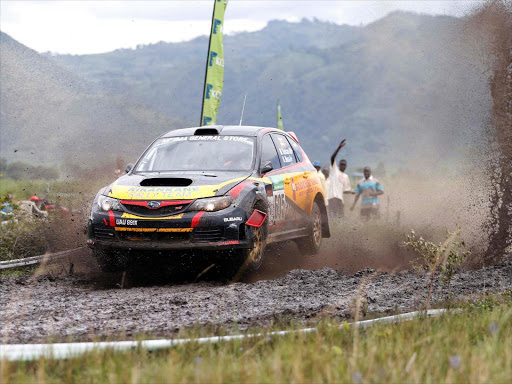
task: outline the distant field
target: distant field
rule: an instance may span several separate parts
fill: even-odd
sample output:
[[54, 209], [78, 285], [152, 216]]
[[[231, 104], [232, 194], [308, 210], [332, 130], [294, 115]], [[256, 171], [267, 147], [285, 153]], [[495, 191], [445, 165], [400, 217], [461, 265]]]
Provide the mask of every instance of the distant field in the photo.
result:
[[[230, 382], [348, 382], [356, 383], [371, 382], [477, 382], [510, 383], [512, 379], [512, 291], [501, 295], [465, 304], [463, 313], [447, 315], [434, 319], [421, 319], [396, 325], [381, 325], [362, 330], [355, 330], [331, 320], [320, 321], [318, 333], [270, 337], [264, 336], [248, 340], [201, 345], [192, 343], [156, 353], [139, 350], [128, 353], [101, 352], [89, 354], [85, 357], [62, 361], [44, 359], [28, 363], [2, 363], [0, 378], [1, 382], [85, 382], [92, 383], [113, 382], [152, 383], [156, 382], [205, 383]], [[205, 332], [200, 329], [183, 333], [179, 337], [205, 336]]]

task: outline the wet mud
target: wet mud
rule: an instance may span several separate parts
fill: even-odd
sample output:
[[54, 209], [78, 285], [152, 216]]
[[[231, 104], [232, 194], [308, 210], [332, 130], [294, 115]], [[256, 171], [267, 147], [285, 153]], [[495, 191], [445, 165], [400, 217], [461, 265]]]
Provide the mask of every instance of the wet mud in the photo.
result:
[[[48, 273], [35, 278], [0, 277], [0, 327], [3, 343], [30, 343], [61, 340], [84, 340], [129, 337], [140, 334], [148, 334], [157, 337], [171, 337], [185, 327], [206, 326], [232, 331], [253, 326], [268, 326], [276, 322], [313, 323], [323, 316], [327, 315], [350, 320], [354, 315], [354, 301], [363, 283], [366, 287], [363, 294], [369, 313], [392, 313], [419, 309], [425, 302], [427, 294], [427, 279], [410, 271], [391, 273], [365, 270], [352, 274], [326, 267], [313, 270], [298, 269], [290, 271], [280, 278], [250, 282], [227, 283], [203, 281], [197, 283], [148, 285], [125, 284], [130, 288], [121, 289], [123, 276], [103, 274], [93, 269], [87, 273], [61, 274]], [[466, 299], [474, 295], [512, 289], [512, 262], [505, 263], [478, 270], [458, 272], [449, 286], [442, 286], [435, 292], [433, 300], [438, 303], [448, 299]], [[74, 256], [86, 264], [93, 261], [84, 256]], [[77, 262], [77, 270], [87, 267]]]

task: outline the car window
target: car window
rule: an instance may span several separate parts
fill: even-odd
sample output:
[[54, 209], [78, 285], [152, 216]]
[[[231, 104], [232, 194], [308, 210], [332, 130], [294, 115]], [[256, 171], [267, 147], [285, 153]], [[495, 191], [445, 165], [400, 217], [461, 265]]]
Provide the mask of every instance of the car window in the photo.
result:
[[192, 171], [247, 171], [252, 169], [254, 138], [242, 136], [212, 136], [189, 136], [162, 138], [157, 140], [136, 165], [134, 172]]
[[272, 137], [275, 143], [279, 156], [282, 165], [285, 167], [296, 163], [296, 159], [292, 148], [284, 135], [276, 134], [272, 134]]
[[288, 137], [287, 138], [287, 139], [291, 145], [294, 151], [298, 162], [302, 162], [303, 160], [302, 152], [300, 146], [292, 139]]
[[281, 168], [281, 166], [277, 152], [273, 142], [270, 135], [264, 135], [262, 142], [262, 151], [260, 167], [264, 165], [268, 160], [272, 162], [273, 169], [277, 169]]

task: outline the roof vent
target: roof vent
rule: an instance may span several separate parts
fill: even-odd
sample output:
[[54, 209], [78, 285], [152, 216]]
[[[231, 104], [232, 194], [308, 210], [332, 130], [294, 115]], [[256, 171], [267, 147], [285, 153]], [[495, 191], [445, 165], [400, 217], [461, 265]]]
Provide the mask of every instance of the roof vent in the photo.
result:
[[219, 131], [215, 128], [198, 128], [197, 130], [196, 128], [194, 135], [218, 135], [219, 133]]

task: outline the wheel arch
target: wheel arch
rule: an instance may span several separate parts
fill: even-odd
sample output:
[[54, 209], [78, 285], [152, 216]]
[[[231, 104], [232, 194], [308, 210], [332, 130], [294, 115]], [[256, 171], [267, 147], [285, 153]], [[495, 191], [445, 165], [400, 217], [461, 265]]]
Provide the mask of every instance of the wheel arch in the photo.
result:
[[322, 220], [322, 237], [327, 238], [331, 237], [330, 236], [330, 230], [329, 226], [327, 210], [324, 199], [323, 195], [321, 193], [317, 193], [315, 197], [314, 202], [319, 206], [321, 214]]

